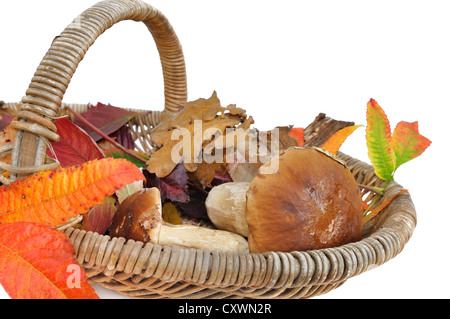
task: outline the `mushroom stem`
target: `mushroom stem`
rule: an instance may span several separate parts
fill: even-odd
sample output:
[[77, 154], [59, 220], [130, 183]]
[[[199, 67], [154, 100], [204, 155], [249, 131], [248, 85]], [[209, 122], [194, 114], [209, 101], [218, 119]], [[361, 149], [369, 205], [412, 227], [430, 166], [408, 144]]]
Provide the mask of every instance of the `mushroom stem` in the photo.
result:
[[217, 228], [239, 234], [245, 237], [248, 237], [248, 227], [245, 214], [246, 206], [246, 194], [251, 184], [248, 182], [229, 182], [213, 187], [209, 193], [205, 203], [208, 216], [211, 221]]
[[166, 225], [162, 217], [160, 191], [155, 187], [139, 191], [127, 197], [120, 205], [110, 228], [110, 235], [113, 237], [123, 237], [130, 239], [162, 245], [177, 245], [191, 248], [235, 252], [242, 253], [249, 252], [248, 242], [244, 237], [227, 231], [189, 225]]
[[159, 245], [175, 245], [203, 250], [212, 250], [230, 252], [245, 253], [249, 253], [248, 243], [245, 238], [237, 234], [232, 233], [228, 231], [218, 230], [189, 225], [162, 225], [159, 235], [158, 242]]

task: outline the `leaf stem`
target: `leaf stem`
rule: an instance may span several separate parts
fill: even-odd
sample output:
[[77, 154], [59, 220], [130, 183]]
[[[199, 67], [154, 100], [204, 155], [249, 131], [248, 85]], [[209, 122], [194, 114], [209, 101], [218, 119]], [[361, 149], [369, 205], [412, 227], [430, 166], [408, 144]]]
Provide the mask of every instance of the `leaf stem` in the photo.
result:
[[101, 136], [106, 140], [127, 154], [131, 156], [141, 162], [146, 163], [146, 160], [143, 159], [129, 150], [124, 147], [113, 139], [104, 133], [88, 121], [81, 115], [72, 110], [70, 107], [67, 107], [68, 111], [71, 113], [78, 119], [90, 128]]
[[359, 184], [359, 187], [373, 192], [377, 194], [378, 195], [383, 195], [384, 188], [374, 187], [369, 186], [367, 185]]
[[[374, 187], [376, 188], [373, 188], [379, 190], [379, 192], [372, 190], [373, 191], [377, 194], [377, 196], [371, 203], [363, 213], [363, 220], [366, 221], [368, 216], [369, 216], [369, 212], [374, 205], [380, 200], [384, 193], [384, 192], [389, 184], [390, 182], [391, 181], [387, 181], [383, 188]], [[362, 187], [366, 188], [370, 190], [371, 187], [367, 187], [362, 185], [359, 186]]]

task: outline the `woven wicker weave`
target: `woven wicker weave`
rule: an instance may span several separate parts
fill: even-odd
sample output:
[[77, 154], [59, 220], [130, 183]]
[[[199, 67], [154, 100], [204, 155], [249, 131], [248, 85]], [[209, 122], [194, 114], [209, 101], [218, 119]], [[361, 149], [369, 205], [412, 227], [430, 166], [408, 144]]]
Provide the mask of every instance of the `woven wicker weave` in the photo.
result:
[[[410, 197], [407, 192], [398, 196], [374, 219], [365, 224], [363, 237], [361, 241], [334, 248], [308, 251], [285, 252], [271, 252], [260, 254], [242, 254], [190, 249], [173, 246], [162, 246], [106, 236], [69, 227], [63, 230], [73, 243], [78, 261], [83, 267], [92, 283], [97, 283], [123, 294], [138, 298], [307, 298], [325, 293], [340, 286], [348, 279], [383, 264], [400, 253], [412, 234], [416, 225], [416, 213]], [[119, 21], [132, 20], [144, 22], [152, 34], [158, 48], [163, 69], [165, 89], [165, 112], [176, 112], [187, 98], [186, 74], [183, 53], [177, 37], [167, 19], [157, 10], [138, 0], [109, 0], [99, 3], [85, 11], [56, 38], [39, 66], [21, 103], [6, 105], [11, 108], [19, 107], [18, 119], [11, 124], [18, 129], [14, 145], [3, 147], [0, 151], [1, 156], [12, 153], [12, 165], [1, 167], [11, 172], [11, 180], [23, 178], [38, 171], [58, 167], [58, 162], [44, 163], [47, 140], [53, 140], [57, 135], [52, 120], [62, 112], [66, 105], [62, 102], [63, 96], [80, 61], [99, 35]], [[152, 153], [152, 146], [148, 138], [152, 128], [161, 121], [161, 112], [155, 111], [138, 116], [131, 124], [134, 139], [140, 143], [143, 152]], [[382, 187], [384, 182], [376, 177], [371, 166], [344, 154], [339, 154], [346, 162], [358, 182], [364, 185]], [[384, 198], [388, 198], [402, 190], [401, 186], [392, 181], [386, 190]], [[78, 112], [82, 112], [86, 105], [72, 105]], [[375, 195], [363, 190], [363, 194], [369, 200]]]

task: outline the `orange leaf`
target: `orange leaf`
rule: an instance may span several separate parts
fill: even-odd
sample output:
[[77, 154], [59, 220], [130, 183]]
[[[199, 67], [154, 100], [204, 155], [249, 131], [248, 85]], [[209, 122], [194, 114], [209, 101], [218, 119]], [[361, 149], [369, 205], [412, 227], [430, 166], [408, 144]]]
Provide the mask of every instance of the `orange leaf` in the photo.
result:
[[[1, 131], [0, 132], [0, 146], [3, 146], [10, 143], [13, 143], [15, 139], [16, 130], [14, 129], [9, 125]], [[7, 155], [6, 157], [2, 158], [0, 158], [1, 161], [7, 164], [11, 164], [11, 155]], [[9, 178], [10, 174], [7, 170], [6, 172], [2, 173], [3, 177]]]
[[0, 146], [2, 146], [6, 144], [14, 142], [16, 131], [15, 129], [14, 129], [9, 125], [1, 131], [0, 132]]
[[290, 131], [288, 135], [296, 139], [298, 143], [299, 148], [300, 147], [304, 146], [304, 130], [303, 128], [299, 128], [293, 127]]
[[117, 159], [108, 158], [91, 161], [80, 165], [37, 173], [21, 181], [17, 181], [8, 186], [0, 186], [0, 223], [21, 221], [36, 222], [51, 226], [57, 226], [65, 223], [68, 219], [88, 212], [93, 206], [102, 203], [105, 198], [133, 181], [145, 179], [143, 175], [137, 166], [124, 159]]
[[337, 154], [342, 144], [344, 143], [348, 136], [349, 136], [358, 128], [362, 126], [363, 125], [352, 125], [354, 126], [349, 126], [342, 129], [333, 134], [328, 140], [321, 148], [322, 148], [331, 153], [335, 155]]
[[74, 250], [69, 239], [62, 233], [45, 225], [23, 222], [0, 224], [0, 283], [11, 298], [16, 299], [99, 299], [94, 290], [87, 282], [87, 276], [74, 257]]

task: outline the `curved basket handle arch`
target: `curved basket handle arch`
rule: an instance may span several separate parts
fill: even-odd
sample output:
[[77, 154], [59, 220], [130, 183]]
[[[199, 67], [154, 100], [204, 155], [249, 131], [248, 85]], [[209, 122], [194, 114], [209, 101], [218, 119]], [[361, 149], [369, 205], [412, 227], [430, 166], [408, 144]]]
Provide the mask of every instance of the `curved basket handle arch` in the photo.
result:
[[79, 15], [53, 42], [37, 69], [27, 91], [21, 102], [21, 110], [18, 115], [18, 120], [13, 122], [12, 126], [18, 129], [12, 153], [11, 179], [17, 178], [21, 179], [35, 172], [55, 167], [55, 163], [49, 164], [44, 164], [47, 139], [59, 139], [51, 119], [59, 114], [63, 97], [75, 71], [89, 48], [101, 34], [118, 22], [126, 20], [130, 20], [143, 22], [151, 32], [159, 53], [164, 77], [165, 103], [164, 112], [177, 112], [183, 103], [187, 101], [187, 91], [186, 70], [183, 52], [178, 38], [168, 20], [160, 11], [139, 0], [106, 0], [96, 4]]

